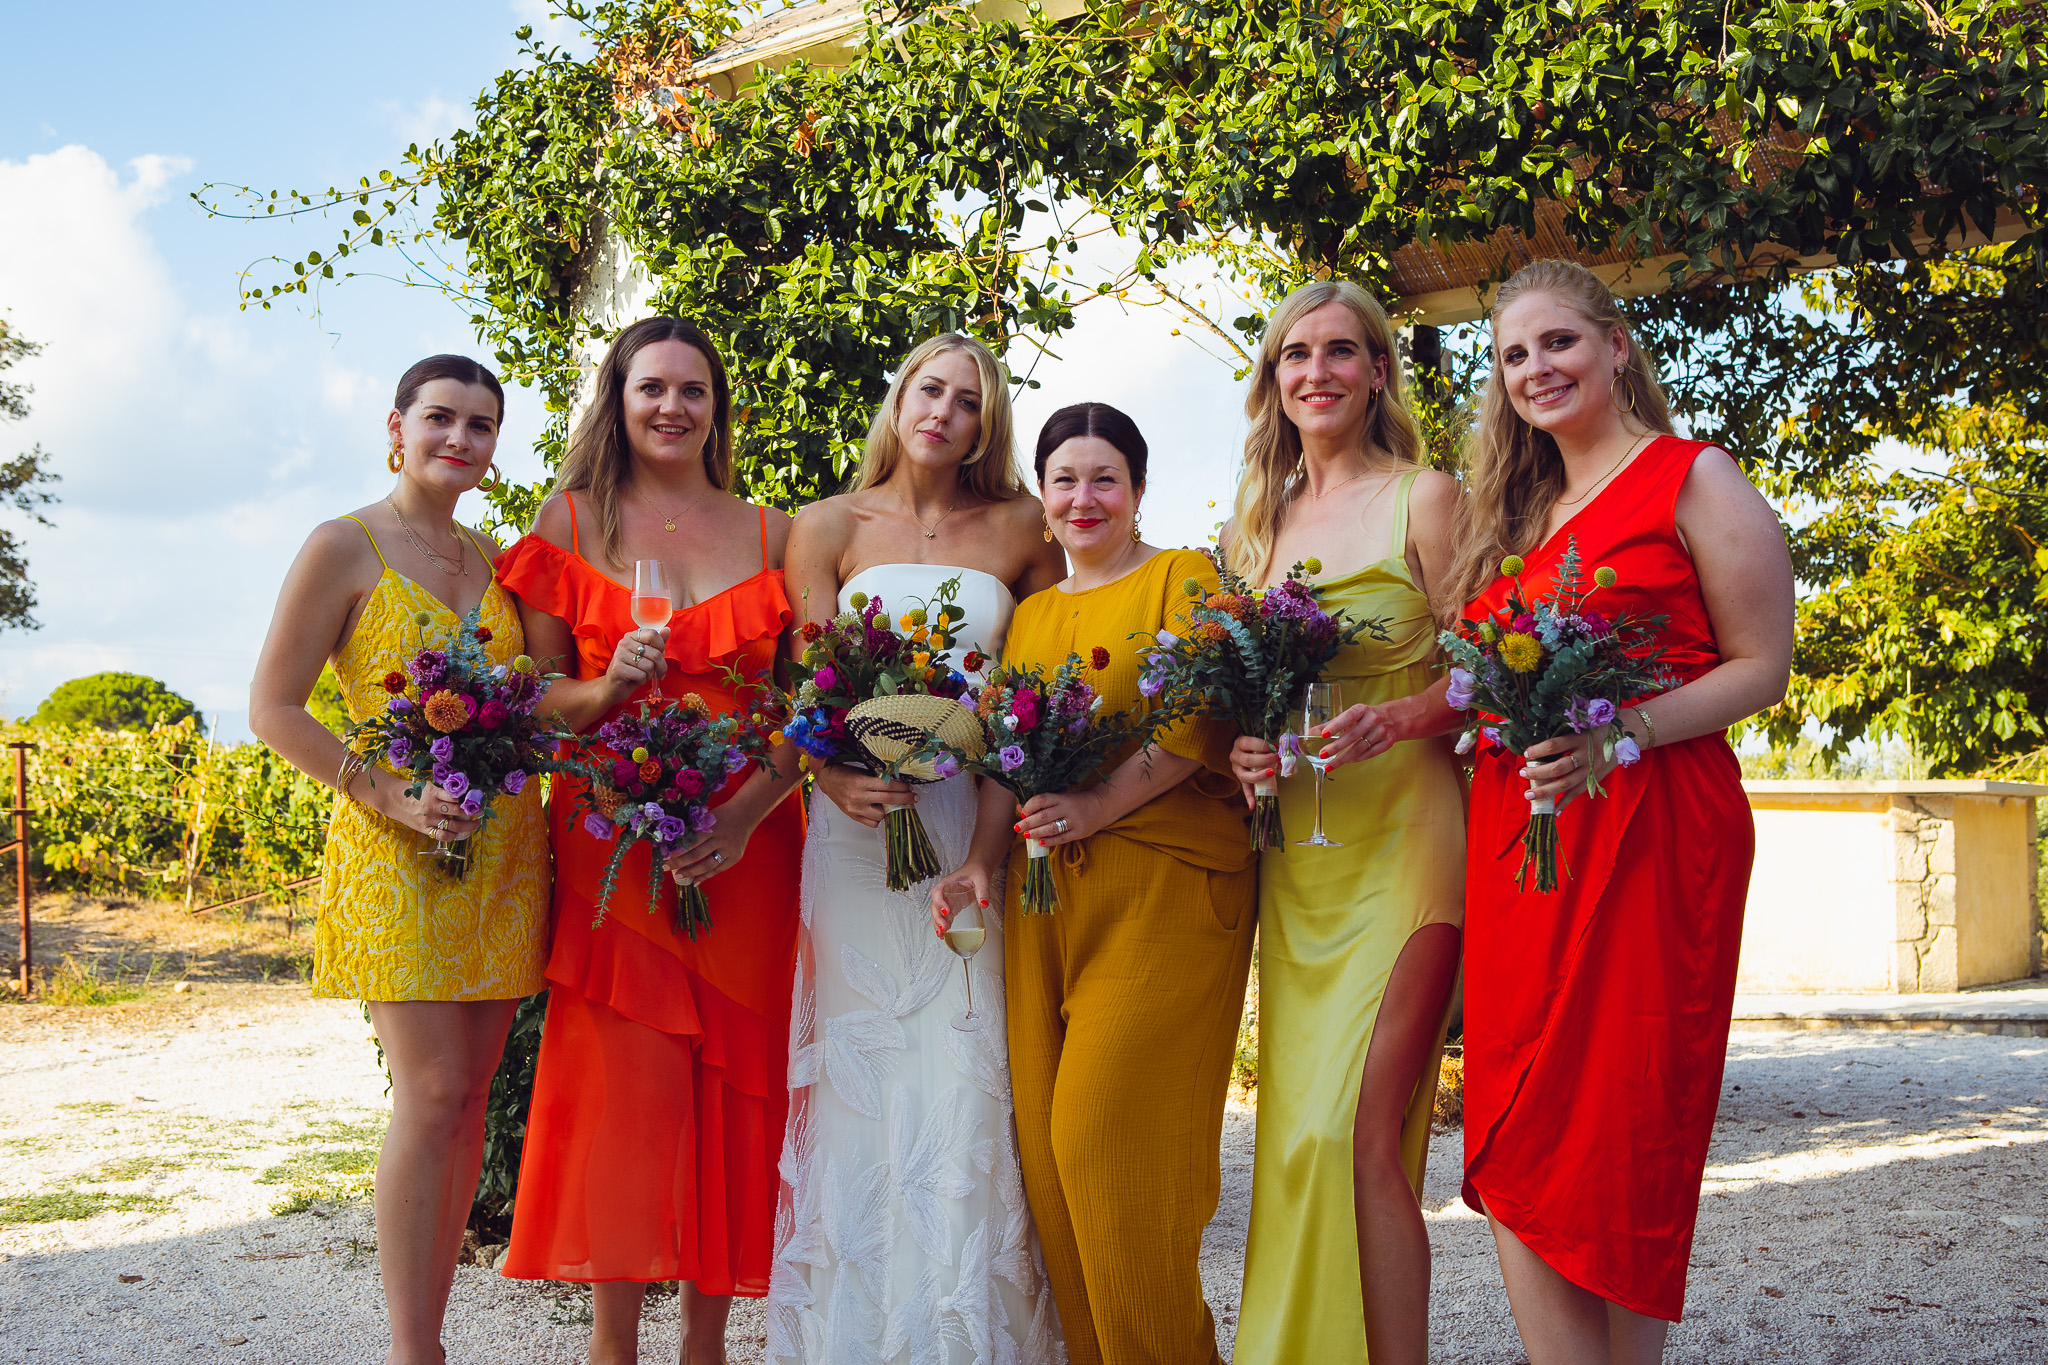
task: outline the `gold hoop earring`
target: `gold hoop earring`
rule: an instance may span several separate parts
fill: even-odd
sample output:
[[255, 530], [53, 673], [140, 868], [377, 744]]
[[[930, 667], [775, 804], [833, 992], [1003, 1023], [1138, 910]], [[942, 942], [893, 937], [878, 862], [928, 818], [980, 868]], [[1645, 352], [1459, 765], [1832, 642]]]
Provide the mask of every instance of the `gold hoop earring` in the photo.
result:
[[495, 490], [503, 481], [503, 477], [493, 461], [488, 466], [485, 478], [480, 480], [477, 487], [480, 491], [489, 492]]
[[1622, 407], [1616, 398], [1615, 393], [1618, 382], [1623, 373], [1621, 369], [1617, 369], [1610, 383], [1610, 401], [1617, 411], [1624, 415], [1634, 414], [1636, 406], [1636, 398], [1632, 388], [1628, 391], [1630, 401], [1628, 407]]
[[1044, 522], [1044, 527], [1042, 535], [1044, 541], [1049, 543], [1055, 540], [1054, 535], [1050, 527], [1049, 516], [1041, 518]]
[[394, 474], [401, 472], [404, 464], [404, 454], [402, 446], [398, 440], [394, 439], [387, 457], [387, 468]]

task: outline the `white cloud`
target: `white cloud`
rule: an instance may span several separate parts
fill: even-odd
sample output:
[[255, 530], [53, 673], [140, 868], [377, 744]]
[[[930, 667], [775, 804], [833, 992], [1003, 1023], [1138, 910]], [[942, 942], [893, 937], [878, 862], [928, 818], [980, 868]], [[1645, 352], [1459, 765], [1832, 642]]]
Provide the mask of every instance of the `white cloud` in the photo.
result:
[[448, 101], [435, 92], [409, 105], [397, 102], [384, 102], [381, 106], [396, 134], [407, 143], [425, 146], [448, 136], [458, 127], [466, 123], [471, 109], [466, 106]]

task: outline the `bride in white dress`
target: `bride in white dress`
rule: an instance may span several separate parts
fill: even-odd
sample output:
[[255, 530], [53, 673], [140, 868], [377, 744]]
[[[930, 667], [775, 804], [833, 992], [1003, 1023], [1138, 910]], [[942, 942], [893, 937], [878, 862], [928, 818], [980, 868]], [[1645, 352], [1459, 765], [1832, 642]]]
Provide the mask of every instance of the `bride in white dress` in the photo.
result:
[[[972, 776], [911, 788], [832, 764], [817, 771], [803, 865], [802, 909], [791, 1033], [790, 1096], [768, 1313], [768, 1359], [819, 1365], [1038, 1365], [1067, 1359], [1024, 1195], [1016, 1151], [1006, 1042], [1000, 909], [988, 919], [986, 944], [970, 961], [975, 1007], [991, 1021], [981, 1032], [956, 1031], [949, 1021], [966, 1003], [963, 969], [930, 928], [928, 882], [894, 893], [886, 885], [882, 816], [889, 806], [914, 801], [943, 867], [964, 859], [977, 808]], [[872, 426], [855, 491], [804, 508], [793, 526], [785, 561], [788, 589], [802, 621], [821, 621], [850, 608], [854, 592], [880, 598], [892, 617], [932, 599], [949, 578], [966, 619], [949, 663], [964, 670], [970, 651], [998, 655], [1016, 601], [1062, 578], [1064, 557], [1042, 532], [1042, 510], [1015, 472], [1007, 381], [993, 356], [973, 339], [947, 334], [928, 340], [906, 359]]]

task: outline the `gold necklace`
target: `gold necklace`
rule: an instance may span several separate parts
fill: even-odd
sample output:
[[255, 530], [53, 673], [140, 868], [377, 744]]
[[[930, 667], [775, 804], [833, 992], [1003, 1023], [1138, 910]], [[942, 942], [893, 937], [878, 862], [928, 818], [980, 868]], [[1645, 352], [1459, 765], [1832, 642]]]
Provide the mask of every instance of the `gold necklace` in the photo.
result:
[[386, 501], [393, 512], [404, 534], [413, 547], [435, 567], [450, 576], [467, 576], [466, 558], [464, 554], [463, 537], [456, 535], [458, 550], [455, 569], [448, 567], [444, 557], [427, 548], [414, 533], [393, 500], [388, 495]]
[[926, 527], [917, 513], [914, 504], [905, 497], [904, 505], [927, 539], [934, 539], [939, 526], [957, 509], [957, 504], [951, 504], [930, 527]]
[[693, 501], [680, 512], [672, 516], [663, 513], [660, 509], [636, 483], [632, 491], [658, 515], [663, 518], [665, 531], [671, 533], [675, 532], [678, 519], [694, 509], [703, 496]]
[[1321, 498], [1352, 482], [1358, 481], [1375, 471], [1367, 469], [1358, 474], [1331, 486], [1319, 493], [1308, 487], [1305, 474], [1303, 480], [1303, 486], [1312, 500], [1320, 501]]
[[1588, 498], [1632, 456], [1644, 442], [1645, 438], [1638, 438], [1624, 453], [1620, 459], [1589, 486], [1585, 492], [1573, 499], [1559, 499], [1559, 506], [1574, 506]]

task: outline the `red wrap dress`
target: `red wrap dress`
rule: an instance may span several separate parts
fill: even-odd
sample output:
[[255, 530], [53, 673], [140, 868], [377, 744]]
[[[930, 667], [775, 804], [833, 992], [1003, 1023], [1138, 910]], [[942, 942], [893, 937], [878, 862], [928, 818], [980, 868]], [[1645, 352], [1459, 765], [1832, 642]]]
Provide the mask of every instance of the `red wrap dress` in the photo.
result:
[[[576, 1281], [693, 1281], [702, 1293], [765, 1296], [769, 1287], [780, 1152], [787, 1108], [786, 1072], [803, 832], [800, 802], [784, 800], [755, 829], [741, 863], [705, 882], [712, 925], [692, 940], [672, 930], [673, 884], [663, 881], [660, 905], [647, 906], [648, 847], [639, 845], [627, 856], [603, 924], [592, 930], [600, 881], [614, 847], [582, 828], [577, 782], [556, 778], [550, 794], [549, 821], [556, 865], [553, 944], [546, 972], [550, 995], [526, 1132], [506, 1276]], [[739, 705], [724, 670], [766, 677], [791, 614], [780, 571], [766, 567], [765, 518], [763, 570], [734, 587], [674, 614], [661, 695], [699, 693], [715, 715]], [[632, 623], [629, 591], [574, 553], [528, 535], [499, 559], [499, 577], [522, 600], [573, 625], [579, 679], [600, 675]], [[721, 800], [740, 789], [752, 767], [730, 778]]]
[[[1641, 761], [1604, 779], [1605, 797], [1573, 800], [1557, 816], [1562, 884], [1551, 894], [1516, 889], [1528, 809], [1520, 756], [1495, 749], [1476, 762], [1469, 816], [1465, 990], [1465, 1201], [1500, 1220], [1562, 1277], [1634, 1312], [1673, 1321], [1680, 1319], [1701, 1181], [1720, 1091], [1755, 834], [1736, 759], [1723, 732], [1648, 749]], [[1603, 614], [1669, 614], [1661, 639], [1670, 669], [1682, 684], [1721, 662], [1696, 572], [1674, 523], [1678, 492], [1703, 443], [1661, 436], [1546, 543], [1525, 555], [1524, 595], [1548, 598], [1569, 539], [1576, 539], [1585, 573], [1611, 565], [1620, 579], [1588, 604]], [[1468, 607], [1468, 619], [1502, 608], [1510, 583], [1500, 578]]]

